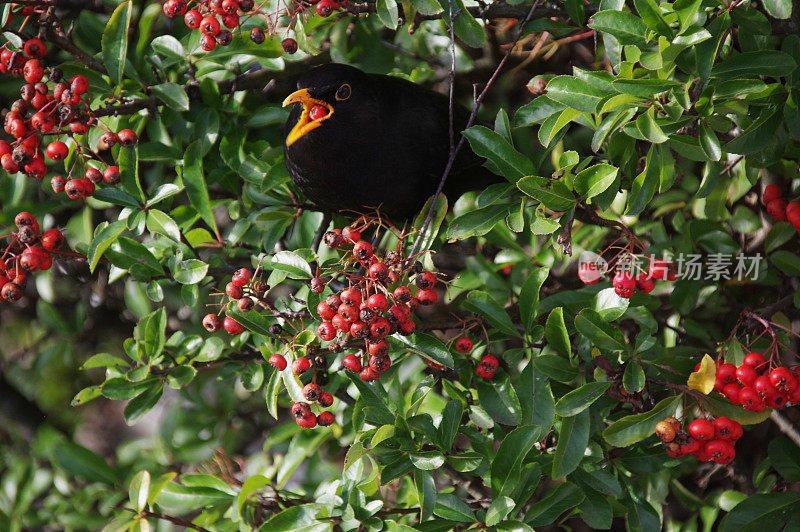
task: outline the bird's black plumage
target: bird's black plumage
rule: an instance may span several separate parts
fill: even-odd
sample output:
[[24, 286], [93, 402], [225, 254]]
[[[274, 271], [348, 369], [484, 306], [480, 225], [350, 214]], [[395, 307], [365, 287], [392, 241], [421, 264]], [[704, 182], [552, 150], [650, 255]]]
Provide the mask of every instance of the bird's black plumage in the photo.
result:
[[[333, 113], [317, 127], [285, 146], [286, 165], [293, 182], [312, 202], [328, 210], [365, 212], [375, 207], [394, 219], [413, 216], [436, 190], [449, 156], [449, 102], [447, 97], [400, 78], [366, 73], [356, 68], [341, 64], [327, 64], [312, 69], [297, 82], [298, 89], [307, 89], [307, 94], [331, 106]], [[482, 166], [483, 160], [466, 147], [460, 151], [446, 183], [445, 192], [451, 199], [468, 190], [482, 188], [501, 179]], [[469, 113], [458, 105], [454, 114], [455, 138], [466, 127]], [[288, 133], [301, 121], [302, 106], [296, 104], [287, 122]], [[349, 84], [349, 91], [341, 87]]]

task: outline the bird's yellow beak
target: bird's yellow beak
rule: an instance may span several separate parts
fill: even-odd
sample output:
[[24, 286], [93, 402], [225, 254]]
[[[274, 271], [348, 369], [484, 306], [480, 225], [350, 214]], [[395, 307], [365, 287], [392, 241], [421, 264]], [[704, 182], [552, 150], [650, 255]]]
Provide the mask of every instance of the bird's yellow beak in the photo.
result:
[[[301, 89], [289, 95], [282, 103], [283, 107], [296, 103], [301, 103], [303, 107], [302, 113], [297, 123], [290, 132], [286, 140], [286, 146], [289, 146], [303, 136], [319, 126], [332, 115], [334, 111], [331, 105], [324, 101], [313, 98], [310, 94], [307, 89]], [[320, 118], [313, 120], [310, 117], [310, 112], [313, 107], [318, 105], [323, 107], [327, 110], [327, 114]]]

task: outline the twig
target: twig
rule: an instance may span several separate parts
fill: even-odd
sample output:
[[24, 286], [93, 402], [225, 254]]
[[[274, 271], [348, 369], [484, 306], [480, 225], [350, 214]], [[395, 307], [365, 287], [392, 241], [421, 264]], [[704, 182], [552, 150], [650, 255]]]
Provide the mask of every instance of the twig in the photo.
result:
[[[457, 145], [453, 146], [453, 102], [455, 59], [454, 37], [452, 32], [454, 15], [451, 5], [450, 16], [452, 65], [450, 79], [450, 106], [451, 150], [447, 163], [433, 198], [438, 198], [451, 171], [457, 155], [466, 142], [466, 138], [462, 133]], [[525, 25], [530, 21], [541, 0], [536, 0], [529, 10], [523, 21], [519, 26], [519, 30], [515, 39], [494, 71], [480, 95], [474, 98], [473, 108], [464, 130], [469, 129], [473, 124], [480, 106], [523, 34]], [[423, 224], [412, 248], [410, 255], [415, 254], [432, 219], [437, 201], [432, 201]]]
[[117, 508], [128, 511], [141, 516], [154, 518], [170, 522], [176, 525], [202, 532], [210, 532], [210, 530], [190, 522], [176, 517], [161, 513], [148, 511], [149, 510], [143, 510], [139, 512], [131, 508], [125, 507], [117, 507]]
[[800, 434], [794, 427], [791, 422], [776, 410], [773, 409], [770, 415], [770, 417], [782, 432], [798, 446], [800, 447]]

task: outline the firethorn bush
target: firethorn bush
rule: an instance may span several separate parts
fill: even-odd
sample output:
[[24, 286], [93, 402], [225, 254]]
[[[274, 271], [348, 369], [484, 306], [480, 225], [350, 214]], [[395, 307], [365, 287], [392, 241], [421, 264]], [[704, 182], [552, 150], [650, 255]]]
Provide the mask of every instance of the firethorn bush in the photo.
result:
[[[344, 0], [39, 0], [2, 4], [0, 190], [0, 530], [397, 531], [591, 529], [764, 531], [800, 529], [800, 200], [800, 2], [793, 0], [597, 0], [580, 1]], [[281, 106], [301, 73], [328, 61], [352, 64], [366, 71], [399, 76], [447, 94], [478, 117], [452, 144], [475, 152], [504, 181], [458, 197], [432, 196], [412, 220], [392, 220], [371, 208], [358, 212], [323, 212], [292, 184], [282, 156], [288, 110]], [[349, 153], [320, 146], [319, 165]]]

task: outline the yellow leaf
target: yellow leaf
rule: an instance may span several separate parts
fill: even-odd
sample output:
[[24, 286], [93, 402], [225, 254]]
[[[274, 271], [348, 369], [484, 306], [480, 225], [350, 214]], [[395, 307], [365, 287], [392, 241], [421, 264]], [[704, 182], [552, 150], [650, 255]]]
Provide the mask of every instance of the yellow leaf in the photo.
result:
[[691, 389], [698, 391], [706, 395], [713, 390], [716, 377], [716, 363], [707, 353], [702, 360], [698, 370], [690, 374], [686, 385]]
[[593, 347], [591, 350], [591, 357], [593, 358], [601, 355], [601, 352], [597, 347]]

